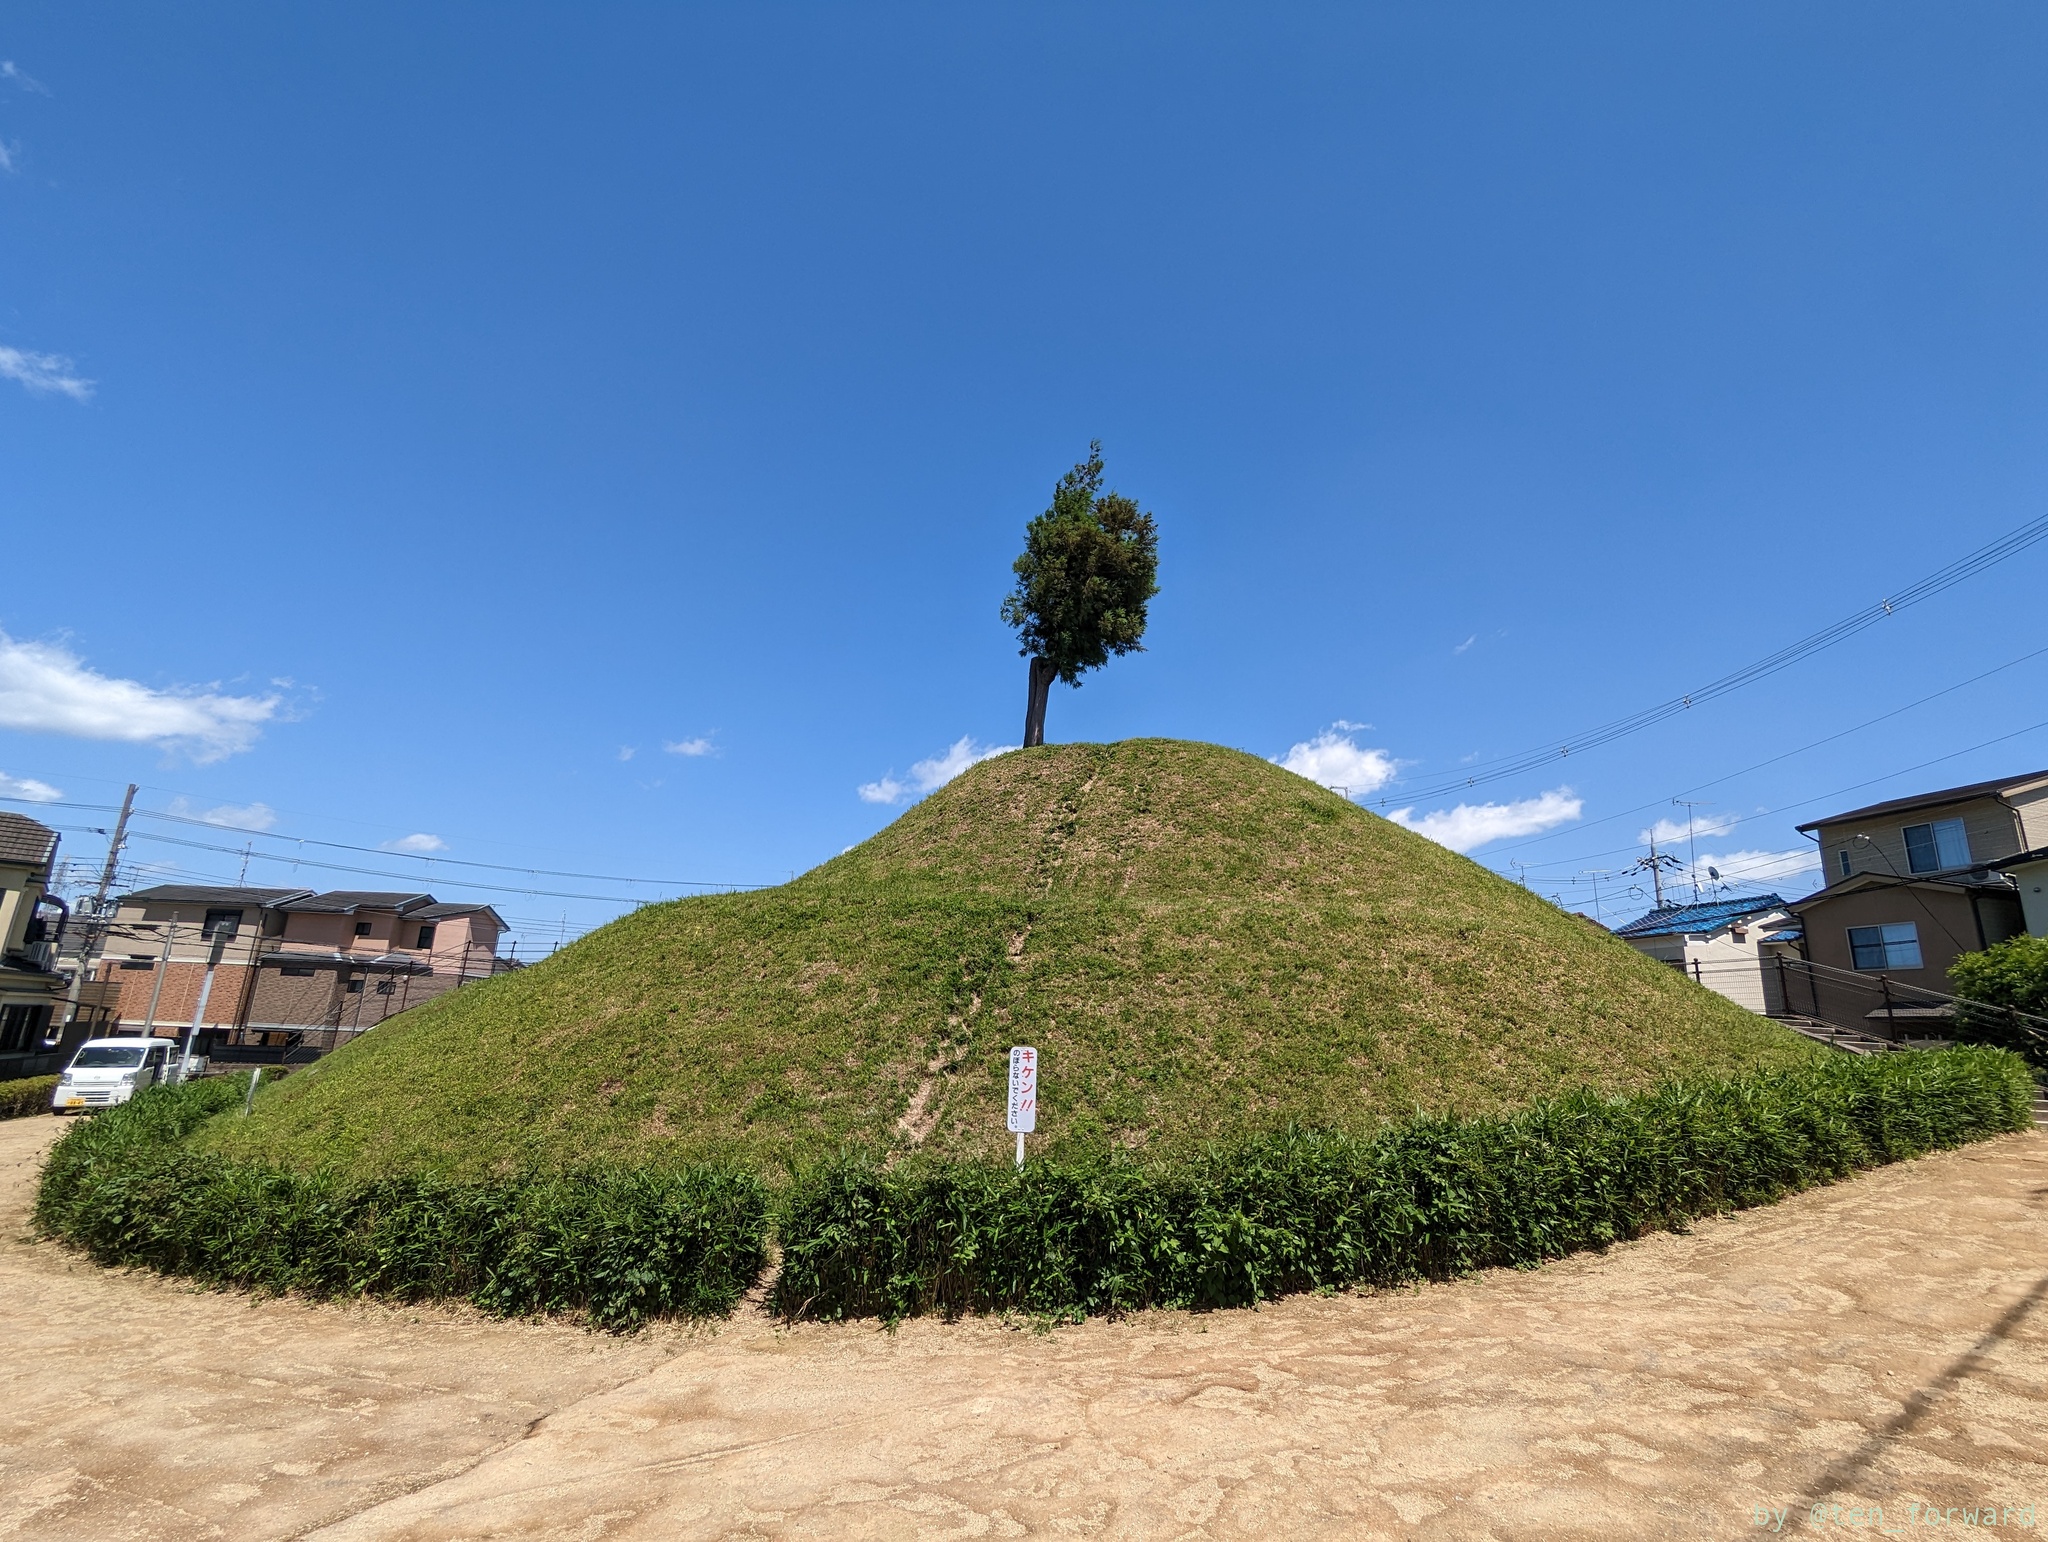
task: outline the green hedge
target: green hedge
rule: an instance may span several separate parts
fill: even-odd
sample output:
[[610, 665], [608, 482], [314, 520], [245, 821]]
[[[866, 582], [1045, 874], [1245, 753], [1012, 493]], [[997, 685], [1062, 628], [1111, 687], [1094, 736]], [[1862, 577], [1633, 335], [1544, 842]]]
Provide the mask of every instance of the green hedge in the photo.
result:
[[101, 1263], [143, 1265], [221, 1285], [326, 1296], [367, 1293], [405, 1299], [458, 1298], [502, 1316], [576, 1311], [605, 1329], [626, 1329], [657, 1316], [694, 1316], [728, 1312], [766, 1265], [768, 1191], [753, 1174], [707, 1166], [633, 1172], [596, 1170], [461, 1183], [424, 1174], [361, 1183], [224, 1159], [183, 1144], [197, 1124], [240, 1103], [247, 1079], [235, 1076], [149, 1090], [73, 1129], [53, 1150], [34, 1211], [37, 1228], [80, 1247]]
[[1227, 1307], [1315, 1288], [1446, 1278], [1485, 1266], [1523, 1266], [1685, 1223], [1703, 1214], [1756, 1205], [1856, 1170], [2029, 1125], [2030, 1078], [2019, 1059], [1993, 1048], [1833, 1058], [1801, 1070], [1715, 1084], [1672, 1084], [1633, 1099], [1572, 1095], [1499, 1119], [1419, 1118], [1369, 1139], [1295, 1129], [1172, 1164], [1033, 1162], [1024, 1167], [912, 1162], [890, 1169], [849, 1157], [798, 1175], [778, 1217], [784, 1258], [774, 1300], [785, 1315], [832, 1317], [1010, 1309], [1067, 1317], [1152, 1306]]
[[0, 1119], [8, 1119], [48, 1112], [58, 1078], [54, 1075], [38, 1077], [0, 1081]]
[[[1030, 1163], [1021, 1173], [1007, 1166], [914, 1160], [892, 1168], [853, 1156], [795, 1174], [774, 1216], [784, 1255], [774, 1301], [787, 1316], [903, 1315], [1009, 1309], [1067, 1317], [1152, 1306], [1226, 1307], [1314, 1288], [1445, 1278], [1489, 1265], [1528, 1265], [1781, 1196], [1867, 1167], [2029, 1125], [2032, 1080], [2016, 1056], [1983, 1048], [1822, 1060], [1805, 1069], [1713, 1084], [1675, 1083], [1634, 1099], [1575, 1094], [1499, 1119], [1418, 1118], [1369, 1139], [1295, 1129], [1173, 1162]], [[199, 1124], [240, 1104], [247, 1081], [233, 1076], [148, 1091], [73, 1128], [53, 1149], [37, 1199], [36, 1225], [105, 1263], [144, 1265], [228, 1287], [466, 1300], [499, 1315], [573, 1311], [614, 1330], [657, 1317], [728, 1312], [765, 1267], [771, 1216], [769, 1190], [753, 1173], [717, 1166], [531, 1174], [462, 1183], [424, 1173], [361, 1183], [221, 1158], [186, 1143]]]

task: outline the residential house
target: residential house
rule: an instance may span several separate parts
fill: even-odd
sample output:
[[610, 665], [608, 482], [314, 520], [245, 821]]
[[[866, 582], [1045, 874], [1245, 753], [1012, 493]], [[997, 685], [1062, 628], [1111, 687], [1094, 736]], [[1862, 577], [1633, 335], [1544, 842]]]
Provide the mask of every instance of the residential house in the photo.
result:
[[63, 1000], [65, 980], [55, 969], [56, 927], [43, 915], [46, 908], [65, 914], [63, 903], [46, 893], [59, 837], [53, 829], [18, 813], [0, 812], [0, 1080], [43, 1074], [55, 1068], [58, 1051], [45, 1043]]
[[1793, 923], [1790, 912], [1777, 894], [1659, 907], [1614, 932], [1642, 953], [1689, 974], [1696, 982], [1757, 1013], [1784, 1015], [1782, 972], [1776, 968], [1776, 948], [1766, 944]]
[[116, 1012], [123, 1031], [181, 1035], [196, 1025], [227, 1059], [242, 1045], [281, 1050], [309, 1042], [332, 1048], [336, 1035], [368, 1028], [407, 1007], [510, 966], [494, 955], [505, 924], [489, 906], [440, 903], [430, 894], [341, 892], [200, 885], [164, 885], [122, 896], [93, 960], [97, 979], [119, 981]]
[[285, 922], [276, 948], [265, 955], [244, 1025], [252, 1034], [279, 1035], [309, 1028], [344, 1030], [367, 1028], [408, 1007], [510, 966], [494, 955], [506, 925], [490, 906], [440, 903], [432, 895], [361, 891], [339, 891], [290, 899], [279, 906]]
[[1935, 1007], [1915, 1004], [1902, 1008], [1895, 985], [1946, 993], [1948, 967], [1960, 953], [1979, 950], [2026, 930], [2022, 889], [2006, 872], [2014, 855], [2048, 845], [2048, 771], [1884, 801], [1799, 826], [1818, 842], [1826, 887], [1791, 907], [1802, 924], [1804, 957], [1817, 967], [1809, 1000], [1801, 1010], [1846, 1026], [1940, 1015]]

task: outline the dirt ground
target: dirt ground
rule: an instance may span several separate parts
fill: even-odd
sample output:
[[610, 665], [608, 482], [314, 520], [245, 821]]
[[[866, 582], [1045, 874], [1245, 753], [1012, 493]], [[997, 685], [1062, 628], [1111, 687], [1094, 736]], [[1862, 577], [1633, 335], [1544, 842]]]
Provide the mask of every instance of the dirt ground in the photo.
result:
[[716, 1328], [611, 1339], [562, 1325], [489, 1322], [466, 1312], [250, 1301], [144, 1275], [106, 1273], [24, 1235], [35, 1170], [55, 1121], [0, 1122], [0, 1536], [86, 1538], [1238, 1537], [1703, 1537], [1879, 1529], [1916, 1532], [1933, 1504], [1960, 1526], [1962, 1508], [2031, 1506], [2036, 1529], [2048, 1516], [2048, 1136], [2021, 1135], [1895, 1167], [1773, 1207], [1523, 1274], [1499, 1273], [1412, 1292], [1283, 1301], [1256, 1312], [1157, 1314], [1042, 1333], [993, 1322], [781, 1329], [752, 1311]]

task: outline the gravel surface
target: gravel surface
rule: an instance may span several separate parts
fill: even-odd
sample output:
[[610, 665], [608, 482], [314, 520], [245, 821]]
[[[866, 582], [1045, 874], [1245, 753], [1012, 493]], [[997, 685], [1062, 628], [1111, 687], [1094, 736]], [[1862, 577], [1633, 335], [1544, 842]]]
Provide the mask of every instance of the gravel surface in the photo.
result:
[[1769, 1208], [1522, 1274], [1501, 1272], [1412, 1292], [1288, 1300], [1251, 1313], [1158, 1314], [1043, 1333], [994, 1321], [779, 1328], [750, 1309], [720, 1327], [607, 1338], [561, 1324], [494, 1323], [463, 1311], [249, 1300], [140, 1274], [110, 1274], [24, 1235], [35, 1172], [55, 1120], [0, 1122], [0, 1534], [47, 1538], [1308, 1537], [1725, 1537], [1783, 1532], [1861, 1534], [1919, 1534], [1933, 1503], [1952, 1527], [1974, 1508], [2030, 1506], [2037, 1530], [2048, 1515], [2048, 1136], [2019, 1135], [1897, 1166]]

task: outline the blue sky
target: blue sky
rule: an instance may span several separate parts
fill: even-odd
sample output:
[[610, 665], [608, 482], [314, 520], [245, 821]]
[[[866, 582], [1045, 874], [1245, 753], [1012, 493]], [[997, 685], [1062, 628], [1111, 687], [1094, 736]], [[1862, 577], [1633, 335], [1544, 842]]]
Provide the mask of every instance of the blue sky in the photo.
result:
[[[1092, 437], [1163, 532], [1149, 648], [1052, 697], [1051, 739], [1188, 736], [1286, 758], [1345, 784], [1580, 908], [1678, 794], [1702, 799], [1703, 856], [1798, 851], [1794, 825], [1834, 806], [2048, 764], [2041, 657], [1952, 688], [2038, 648], [2043, 545], [1764, 682], [1597, 751], [1459, 795], [1406, 795], [1682, 692], [1773, 651], [2048, 512], [2046, 16], [2026, 5], [1207, 7], [166, 7], [24, 4], [0, 31], [0, 504], [9, 558], [0, 595], [0, 767], [20, 795], [106, 804], [134, 779], [147, 806], [353, 846], [438, 845], [438, 864], [255, 840], [250, 880], [402, 888], [401, 880], [277, 863], [264, 850], [407, 874], [444, 897], [493, 897], [533, 940], [618, 906], [472, 885], [622, 896], [650, 888], [489, 874], [451, 859], [672, 881], [777, 882], [869, 835], [952, 764], [1020, 736], [1026, 669], [997, 613], [1024, 524]], [[132, 855], [155, 871], [236, 875], [243, 836], [150, 820]], [[1796, 859], [1744, 856], [1733, 870], [1804, 888]], [[1630, 912], [1626, 881], [1606, 878], [1607, 919]], [[105, 818], [46, 804], [67, 830]]]

